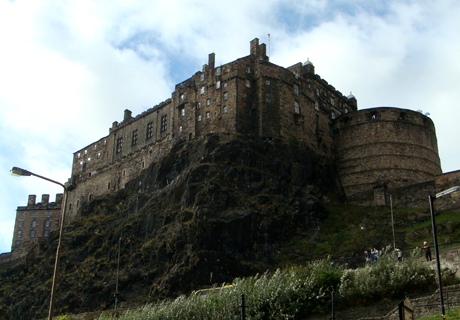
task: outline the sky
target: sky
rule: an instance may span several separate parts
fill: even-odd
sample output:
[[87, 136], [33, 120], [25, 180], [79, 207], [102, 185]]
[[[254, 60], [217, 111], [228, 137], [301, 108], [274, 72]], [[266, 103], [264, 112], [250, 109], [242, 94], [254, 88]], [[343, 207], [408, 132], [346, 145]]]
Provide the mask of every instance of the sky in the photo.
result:
[[284, 67], [309, 60], [314, 64], [316, 72], [346, 96], [351, 92], [357, 98], [359, 109], [383, 106], [393, 106], [428, 113], [436, 126], [439, 151], [443, 172], [460, 170], [460, 142], [459, 127], [460, 111], [460, 2], [456, 0], [262, 0], [209, 1], [205, 0], [58, 0], [0, 0], [0, 213], [0, 252], [10, 252], [16, 207], [27, 205], [28, 194], [36, 194], [38, 203], [42, 194], [49, 194], [52, 202], [62, 187], [34, 177], [12, 177], [9, 172], [14, 165], [63, 183], [71, 176], [72, 154], [106, 135], [113, 122], [123, 120], [124, 109], [130, 109], [134, 116], [171, 97], [175, 85], [191, 77], [207, 63], [209, 53], [216, 53], [216, 65], [227, 63], [249, 54], [249, 42], [255, 38], [267, 44], [271, 62]]

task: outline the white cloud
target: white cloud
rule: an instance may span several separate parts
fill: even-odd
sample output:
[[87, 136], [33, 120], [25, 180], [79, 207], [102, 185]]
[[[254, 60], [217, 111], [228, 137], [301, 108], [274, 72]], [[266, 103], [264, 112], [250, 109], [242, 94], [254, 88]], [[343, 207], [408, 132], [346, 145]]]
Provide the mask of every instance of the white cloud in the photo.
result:
[[460, 31], [460, 4], [453, 0], [413, 0], [380, 2], [364, 0], [266, 1], [187, 1], [126, 1], [122, 0], [100, 1], [87, 0], [62, 2], [38, 0], [0, 0], [0, 42], [4, 48], [0, 53], [0, 132], [2, 139], [0, 150], [0, 190], [6, 199], [0, 217], [0, 251], [9, 251], [12, 235], [10, 230], [17, 206], [26, 204], [28, 193], [54, 195], [60, 189], [32, 178], [14, 179], [7, 172], [13, 166], [21, 166], [64, 183], [70, 175], [72, 153], [106, 135], [113, 121], [122, 121], [124, 109], [132, 109], [134, 116], [170, 97], [174, 84], [191, 76], [205, 64], [209, 53], [216, 52], [216, 64], [226, 63], [249, 54], [249, 41], [256, 37], [266, 44], [268, 32], [271, 36], [270, 50], [272, 62], [286, 67], [309, 58], [316, 65], [316, 72], [346, 95], [352, 90], [361, 108], [386, 105], [430, 112], [437, 128], [440, 153], [444, 171], [458, 170], [460, 136], [456, 135], [455, 128], [460, 111], [455, 102], [460, 100], [459, 84], [460, 80], [460, 46], [456, 40]]

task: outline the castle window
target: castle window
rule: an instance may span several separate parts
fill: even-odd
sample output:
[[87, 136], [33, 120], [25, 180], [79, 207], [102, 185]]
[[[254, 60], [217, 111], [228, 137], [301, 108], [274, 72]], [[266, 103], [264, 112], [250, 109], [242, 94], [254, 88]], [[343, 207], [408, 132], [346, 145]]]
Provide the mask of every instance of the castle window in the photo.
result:
[[249, 73], [251, 72], [251, 67], [249, 67], [251, 66], [247, 67], [246, 72]]
[[46, 220], [45, 223], [45, 227], [48, 228], [50, 227], [50, 220]]
[[111, 184], [109, 181], [108, 186], [108, 190], [110, 190]]
[[38, 216], [38, 212], [36, 211], [33, 213], [33, 217], [36, 218]]
[[163, 132], [167, 130], [167, 115], [163, 115], [161, 118], [161, 131]]
[[299, 114], [300, 112], [300, 105], [298, 101], [295, 101], [294, 104], [294, 109], [295, 113]]
[[221, 75], [221, 69], [219, 66], [216, 70], [216, 75], [219, 76]]
[[407, 118], [407, 114], [405, 112], [401, 112], [399, 115], [399, 118], [397, 119], [402, 120], [406, 120]]
[[32, 230], [30, 234], [30, 237], [33, 238], [35, 237], [35, 232], [36, 234], [35, 230]]
[[77, 153], [77, 159], [80, 159], [81, 158], [81, 154], [79, 153]]
[[227, 113], [227, 107], [225, 104], [223, 107], [223, 113]]
[[217, 81], [216, 84], [216, 89], [220, 89], [221, 83], [221, 81]]
[[123, 138], [121, 137], [117, 139], [116, 146], [116, 153], [118, 154], [122, 152], [122, 150]]
[[272, 101], [272, 94], [270, 92], [266, 92], [268, 93], [265, 93], [265, 101], [269, 103], [273, 102]]
[[19, 246], [20, 244], [20, 240], [17, 240], [16, 242], [16, 246]]
[[294, 86], [294, 94], [298, 96], [299, 94], [299, 86], [296, 84], [294, 84], [293, 88]]
[[182, 107], [180, 108], [179, 109], [179, 114], [181, 117], [185, 116], [185, 109], [186, 108]]
[[200, 81], [204, 81], [205, 80], [205, 76], [203, 72], [200, 77]]
[[106, 139], [105, 141], [104, 139], [103, 145], [105, 146], [107, 143]]
[[179, 128], [179, 132], [182, 132], [183, 128], [181, 125]]
[[84, 150], [84, 154], [87, 155], [87, 150]]
[[331, 105], [334, 106], [335, 106], [335, 101], [332, 97], [330, 100], [331, 101]]
[[22, 231], [18, 231], [17, 233], [17, 237], [19, 237], [19, 239], [22, 235]]
[[334, 119], [336, 118], [336, 115], [334, 111], [332, 111], [331, 114], [331, 118]]
[[90, 156], [87, 160], [87, 162], [90, 162], [91, 160]]
[[47, 211], [46, 216], [47, 217], [49, 218], [51, 216], [51, 212], [49, 211]]
[[23, 227], [23, 221], [19, 221], [18, 223], [18, 227], [21, 228]]
[[270, 80], [267, 80], [265, 81], [266, 85], [270, 85], [271, 84]]
[[344, 110], [345, 114], [349, 113], [348, 112], [348, 109], [346, 107]]
[[83, 166], [84, 164], [84, 162], [82, 161], [80, 161], [80, 165]]
[[49, 230], [44, 230], [44, 237], [48, 237], [49, 235]]
[[319, 110], [319, 106], [320, 108], [319, 103], [318, 101], [315, 101], [315, 110]]
[[206, 119], [209, 119], [210, 117], [210, 113], [208, 110], [205, 115]]
[[211, 100], [209, 97], [206, 101], [206, 105], [208, 106], [211, 105]]
[[101, 153], [99, 152], [97, 155], [98, 160], [101, 156]]
[[22, 219], [24, 218], [24, 212], [19, 212], [19, 218]]
[[224, 92], [223, 96], [223, 100], [225, 101], [228, 100], [229, 95], [228, 92]]
[[201, 107], [201, 102], [197, 102], [196, 107], [198, 109], [202, 108]]
[[319, 96], [320, 95], [320, 91], [317, 87], [316, 91], [316, 95]]
[[197, 117], [198, 122], [201, 122], [202, 118], [201, 115], [198, 115], [198, 119]]
[[202, 96], [205, 92], [205, 88], [203, 85], [200, 89], [200, 93]]
[[228, 83], [226, 82], [224, 82], [223, 86], [224, 88], [228, 86]]
[[33, 220], [32, 223], [31, 227], [34, 228], [36, 227], [36, 220]]
[[94, 145], [94, 150], [98, 149], [97, 148], [97, 144]]
[[138, 129], [136, 129], [132, 131], [132, 146], [133, 146], [137, 145], [138, 137]]
[[147, 125], [146, 139], [147, 138], [151, 138], [153, 135], [153, 122], [149, 122]]
[[245, 83], [246, 87], [249, 88], [250, 88], [251, 82], [250, 84], [250, 80], [246, 80]]
[[180, 101], [181, 103], [185, 101], [185, 94], [184, 93], [180, 95]]

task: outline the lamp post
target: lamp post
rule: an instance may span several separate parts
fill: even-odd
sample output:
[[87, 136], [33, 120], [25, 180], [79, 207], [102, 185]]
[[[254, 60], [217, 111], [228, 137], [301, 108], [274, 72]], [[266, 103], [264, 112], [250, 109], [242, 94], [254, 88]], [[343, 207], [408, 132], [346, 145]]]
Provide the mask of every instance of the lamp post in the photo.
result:
[[460, 190], [460, 186], [456, 186], [436, 194], [435, 196], [429, 195], [429, 199], [431, 216], [432, 223], [433, 235], [435, 250], [436, 263], [437, 269], [437, 273], [439, 289], [440, 302], [441, 312], [443, 319], [445, 319], [445, 311], [443, 297], [440, 267], [439, 252], [438, 248], [436, 228], [433, 203], [435, 199], [439, 198], [452, 193]]
[[13, 167], [10, 171], [13, 176], [34, 176], [59, 185], [64, 188], [64, 204], [62, 207], [61, 219], [59, 237], [57, 249], [56, 254], [52, 285], [51, 292], [49, 312], [48, 320], [52, 320], [53, 318], [54, 304], [56, 287], [59, 271], [60, 250], [61, 246], [63, 227], [65, 221], [65, 217], [67, 202], [67, 192], [71, 190], [71, 187], [68, 188], [63, 184], [54, 180], [47, 178], [23, 169], [17, 167]]

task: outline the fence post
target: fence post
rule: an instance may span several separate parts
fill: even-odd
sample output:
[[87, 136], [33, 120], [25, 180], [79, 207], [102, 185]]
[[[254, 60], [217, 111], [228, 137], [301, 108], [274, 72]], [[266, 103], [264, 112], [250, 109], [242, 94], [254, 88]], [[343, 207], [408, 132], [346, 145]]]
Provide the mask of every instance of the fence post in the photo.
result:
[[245, 320], [245, 307], [246, 309], [245, 302], [245, 295], [243, 294], [241, 294], [241, 306], [240, 304], [241, 310], [241, 320]]
[[332, 291], [332, 315], [330, 319], [335, 320], [335, 314], [334, 303], [334, 299], [335, 293], [336, 292]]

